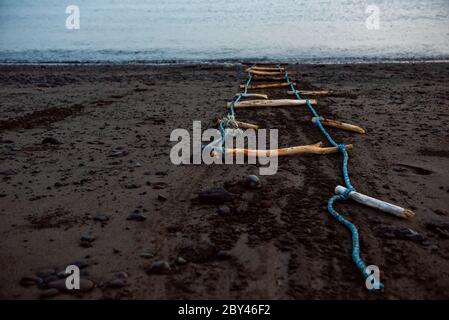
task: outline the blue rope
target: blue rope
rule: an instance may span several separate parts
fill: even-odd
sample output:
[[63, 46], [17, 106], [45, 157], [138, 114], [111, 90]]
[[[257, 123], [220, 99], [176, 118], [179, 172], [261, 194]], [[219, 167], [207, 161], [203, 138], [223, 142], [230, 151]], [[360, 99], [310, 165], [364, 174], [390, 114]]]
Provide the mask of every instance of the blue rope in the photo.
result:
[[[246, 94], [248, 90], [248, 86], [249, 86], [252, 80], [252, 76], [250, 72], [248, 72], [248, 79], [245, 84], [243, 90], [239, 94], [236, 99], [232, 100], [230, 104], [230, 114], [235, 117], [234, 104], [240, 101], [244, 94]], [[219, 128], [221, 134], [222, 140], [222, 157], [226, 156], [225, 155], [225, 145], [226, 137], [227, 135], [222, 121], [220, 121]]]
[[[355, 190], [351, 183], [348, 171], [348, 161], [349, 157], [346, 148], [346, 144], [337, 144], [326, 129], [325, 129], [320, 120], [321, 119], [319, 115], [306, 97], [302, 98], [299, 94], [294, 85], [290, 80], [287, 69], [285, 72], [285, 78], [292, 90], [298, 100], [305, 99], [308, 108], [316, 119], [315, 125], [319, 128], [331, 145], [338, 148], [338, 149], [342, 154], [343, 158], [342, 165], [342, 174], [347, 190], [342, 194], [338, 195], [334, 195], [330, 198], [329, 198], [327, 207], [328, 211], [333, 217], [335, 219], [346, 227], [351, 232], [352, 240], [352, 258], [353, 260], [365, 279], [366, 279], [371, 275], [366, 272], [366, 266], [363, 260], [360, 256], [360, 250], [359, 235], [357, 227], [354, 224], [347, 220], [334, 209], [333, 206], [335, 202], [339, 201], [348, 200], [350, 192]], [[378, 283], [380, 288], [384, 288], [382, 283]]]

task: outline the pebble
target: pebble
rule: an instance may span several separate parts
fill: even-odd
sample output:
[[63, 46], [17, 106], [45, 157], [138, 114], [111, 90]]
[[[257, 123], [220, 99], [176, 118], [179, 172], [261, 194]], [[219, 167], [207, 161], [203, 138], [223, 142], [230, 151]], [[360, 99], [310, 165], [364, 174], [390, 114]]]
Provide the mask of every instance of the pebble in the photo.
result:
[[79, 269], [83, 269], [89, 266], [89, 262], [86, 260], [76, 260], [78, 261], [74, 261], [68, 265], [74, 265], [78, 267]]
[[61, 292], [57, 289], [55, 288], [52, 288], [48, 289], [41, 291], [40, 296], [40, 298], [44, 298], [42, 299], [53, 297], [59, 294]]
[[56, 280], [61, 279], [57, 276], [59, 275], [54, 274], [56, 275], [51, 275], [47, 277], [44, 278], [44, 282], [47, 283], [49, 283]]
[[198, 196], [198, 200], [203, 203], [214, 204], [221, 204], [230, 201], [232, 201], [233, 197], [234, 196], [222, 187], [214, 187], [210, 189], [205, 191], [200, 192]]
[[39, 285], [43, 283], [43, 279], [39, 277], [35, 276], [25, 276], [21, 278], [20, 283], [22, 286], [26, 286]]
[[187, 262], [183, 257], [179, 256], [178, 258], [177, 256], [176, 263], [180, 265], [184, 265], [188, 263]]
[[145, 253], [141, 253], [140, 256], [141, 257], [145, 259], [148, 259], [153, 258], [154, 255], [152, 253], [144, 252]]
[[82, 234], [80, 238], [80, 245], [83, 247], [88, 247], [92, 246], [92, 244], [95, 240], [96, 238], [89, 232], [85, 232], [87, 233]]
[[127, 272], [121, 271], [122, 272], [118, 272], [114, 274], [114, 277], [120, 279], [125, 279], [129, 277], [129, 274]]
[[56, 274], [56, 270], [51, 268], [47, 269], [41, 270], [37, 272], [36, 271], [36, 276], [43, 279]]
[[231, 258], [232, 257], [230, 253], [226, 251], [221, 250], [217, 252], [217, 259], [222, 260], [227, 260]]
[[81, 278], [80, 281], [80, 288], [79, 290], [75, 289], [69, 290], [66, 286], [66, 279], [60, 279], [49, 283], [48, 286], [50, 288], [58, 289], [59, 291], [69, 293], [83, 292], [87, 292], [92, 290], [94, 286], [94, 283], [90, 280]]
[[130, 184], [126, 184], [124, 187], [127, 189], [137, 189], [141, 187], [139, 184], [131, 183]]
[[220, 205], [217, 210], [218, 214], [223, 215], [229, 215], [231, 213], [231, 209], [226, 205]]
[[146, 216], [141, 213], [140, 212], [139, 210], [135, 210], [134, 212], [130, 214], [127, 218], [127, 220], [140, 221], [145, 221], [147, 219]]
[[157, 261], [153, 263], [152, 263], [150, 267], [147, 269], [147, 273], [150, 274], [167, 274], [171, 273], [171, 268], [169, 263], [165, 261]]
[[123, 288], [126, 284], [124, 280], [122, 279], [116, 279], [109, 281], [106, 285], [106, 287], [116, 289]]
[[247, 187], [252, 188], [250, 189], [255, 189], [260, 188], [260, 179], [255, 175], [251, 175], [247, 176], [245, 183]]
[[57, 145], [62, 143], [60, 142], [56, 139], [52, 137], [47, 137], [43, 139], [41, 143], [44, 144], [50, 144]]
[[168, 198], [168, 196], [162, 193], [160, 193], [159, 192], [158, 197], [157, 199], [160, 201], [166, 201]]
[[107, 214], [101, 213], [97, 213], [94, 218], [95, 221], [103, 222], [107, 222], [109, 220], [109, 216]]

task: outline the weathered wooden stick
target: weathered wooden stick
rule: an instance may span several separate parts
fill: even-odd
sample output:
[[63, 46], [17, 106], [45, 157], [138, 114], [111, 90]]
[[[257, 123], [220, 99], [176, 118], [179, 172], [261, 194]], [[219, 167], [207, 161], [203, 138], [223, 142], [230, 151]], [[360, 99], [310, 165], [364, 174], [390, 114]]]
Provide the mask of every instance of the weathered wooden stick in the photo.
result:
[[[332, 91], [325, 90], [321, 91], [313, 91], [301, 90], [297, 90], [297, 92], [301, 95], [309, 95], [320, 96], [324, 96], [328, 95], [332, 93]], [[288, 91], [287, 93], [291, 95], [294, 95], [294, 91]]]
[[236, 122], [240, 129], [241, 128], [248, 129], [252, 129], [256, 130], [260, 127], [259, 126], [254, 124], [238, 121], [236, 121]]
[[[355, 125], [350, 124], [334, 120], [326, 119], [322, 117], [320, 117], [320, 121], [323, 125], [331, 127], [349, 131], [354, 132], [361, 134], [365, 134], [366, 133], [365, 129], [362, 128]], [[312, 121], [315, 124], [317, 122], [317, 118], [313, 116]]]
[[247, 70], [252, 74], [257, 75], [261, 75], [274, 76], [278, 76], [283, 73], [281, 71], [277, 72], [265, 71], [260, 71], [251, 69]]
[[[243, 96], [241, 97], [247, 98], [251, 98], [251, 97], [264, 99], [268, 99], [268, 95], [264, 94], [252, 93], [245, 93], [241, 95]], [[235, 96], [237, 97], [241, 94], [239, 93], [238, 92]]]
[[[243, 154], [250, 157], [260, 157], [281, 156], [285, 156], [299, 154], [327, 154], [334, 153], [338, 152], [338, 148], [334, 147], [322, 147], [323, 143], [319, 141], [318, 143], [310, 145], [297, 146], [293, 147], [277, 149], [267, 150], [257, 150], [241, 148], [225, 149], [227, 154], [235, 155], [239, 155]], [[354, 145], [350, 144], [345, 146], [347, 150], [352, 150], [353, 146]]]
[[[284, 83], [274, 83], [262, 84], [250, 85], [249, 84], [248, 89], [254, 89], [273, 88], [277, 88], [290, 86], [291, 85], [287, 82], [282, 82]], [[241, 90], [242, 89], [246, 86], [242, 84], [240, 86]], [[293, 83], [293, 85], [296, 85], [296, 83]]]
[[[241, 108], [262, 107], [271, 107], [290, 106], [305, 105], [307, 100], [289, 99], [279, 99], [277, 100], [254, 100], [240, 101], [236, 103], [234, 103], [234, 108]], [[308, 101], [312, 104], [317, 104], [317, 100], [313, 99], [312, 99]], [[230, 108], [230, 102], [227, 103], [227, 108]]]
[[[248, 129], [252, 129], [256, 130], [260, 127], [258, 125], [244, 122], [240, 121], [234, 120], [236, 124], [237, 124], [239, 128]], [[219, 124], [221, 120], [222, 119], [217, 118], [217, 124]]]
[[271, 67], [266, 67], [252, 66], [254, 67], [247, 68], [246, 71], [254, 70], [259, 71], [276, 71], [281, 72], [285, 71], [285, 68]]
[[254, 75], [253, 78], [255, 80], [265, 81], [267, 80], [278, 81], [285, 80], [285, 77], [267, 76], [260, 76], [260, 75], [258, 76]]
[[[407, 219], [412, 217], [416, 214], [410, 209], [405, 209], [400, 207], [362, 194], [352, 190], [349, 194], [349, 198], [354, 200], [357, 202], [373, 208], [375, 208], [390, 214], [403, 218]], [[335, 188], [335, 194], [343, 194], [348, 189], [340, 185]]]

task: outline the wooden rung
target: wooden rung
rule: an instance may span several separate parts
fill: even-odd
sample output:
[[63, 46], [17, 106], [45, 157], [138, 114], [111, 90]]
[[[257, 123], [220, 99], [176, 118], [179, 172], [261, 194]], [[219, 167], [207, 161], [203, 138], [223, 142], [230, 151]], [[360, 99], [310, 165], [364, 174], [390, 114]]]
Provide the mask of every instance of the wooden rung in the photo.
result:
[[264, 71], [260, 71], [251, 69], [247, 70], [252, 74], [257, 75], [261, 75], [274, 76], [278, 76], [283, 73], [281, 72], [274, 72]]
[[262, 76], [254, 75], [253, 78], [254, 80], [258, 80], [262, 81], [266, 80], [279, 81], [285, 80], [285, 77], [281, 76], [283, 77], [267, 76]]
[[[246, 98], [250, 98], [254, 97], [255, 98], [268, 99], [268, 95], [264, 94], [252, 93], [245, 93], [241, 95], [243, 96], [242, 97]], [[237, 97], [241, 94], [239, 93], [238, 92], [235, 96]]]
[[[258, 125], [245, 122], [235, 120], [235, 121], [239, 128], [248, 129], [252, 129], [256, 130], [260, 127]], [[221, 119], [217, 118], [217, 124], [220, 124]]]
[[259, 126], [254, 124], [238, 121], [236, 121], [236, 122], [240, 129], [241, 128], [248, 129], [252, 129], [256, 130], [260, 127]]
[[[298, 90], [296, 91], [300, 94], [298, 95], [307, 95], [320, 96], [324, 96], [328, 95], [332, 93], [333, 92], [328, 90], [318, 91], [312, 91], [302, 90]], [[287, 93], [291, 95], [294, 95], [294, 91], [288, 91]]]
[[[355, 125], [350, 124], [334, 120], [326, 119], [322, 117], [320, 117], [320, 122], [325, 126], [341, 129], [361, 134], [365, 134], [366, 130], [362, 128]], [[313, 116], [312, 121], [315, 124], [317, 122], [317, 118]]]
[[285, 68], [271, 67], [264, 67], [254, 66], [249, 68], [246, 70], [250, 69], [260, 71], [277, 71], [281, 72], [285, 71]]
[[[260, 84], [250, 85], [249, 84], [248, 89], [256, 89], [273, 88], [288, 87], [291, 85], [287, 82], [282, 82], [284, 83], [276, 83]], [[243, 85], [240, 85], [240, 88], [244, 89], [243, 88], [246, 86], [242, 84]], [[293, 83], [293, 85], [296, 85], [296, 83]]]
[[[289, 99], [279, 99], [277, 100], [256, 100], [240, 101], [236, 103], [234, 103], [234, 108], [238, 108], [265, 107], [271, 107], [290, 106], [305, 105], [307, 100]], [[312, 99], [308, 101], [312, 104], [317, 104], [317, 100], [313, 99]], [[230, 102], [227, 103], [227, 108], [230, 108]]]
[[[329, 154], [338, 152], [340, 150], [336, 147], [322, 147], [322, 142], [320, 142], [315, 144], [298, 146], [286, 148], [267, 150], [256, 150], [241, 148], [226, 149], [226, 153], [232, 155], [239, 155], [243, 154], [250, 157], [260, 157], [281, 156], [285, 156], [299, 154]], [[350, 144], [346, 146], [346, 150], [352, 150], [354, 145]]]

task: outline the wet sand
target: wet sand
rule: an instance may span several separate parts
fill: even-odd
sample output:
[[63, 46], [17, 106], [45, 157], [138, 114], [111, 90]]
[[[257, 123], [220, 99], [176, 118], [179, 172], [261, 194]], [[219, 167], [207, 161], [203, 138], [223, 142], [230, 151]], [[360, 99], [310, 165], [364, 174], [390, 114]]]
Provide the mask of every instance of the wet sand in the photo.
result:
[[[324, 117], [354, 123], [366, 128], [368, 134], [362, 135], [328, 129], [338, 142], [355, 144], [349, 162], [351, 180], [358, 191], [415, 210], [416, 216], [411, 220], [402, 220], [349, 201], [335, 206], [337, 210], [359, 227], [362, 256], [367, 263], [379, 266], [385, 286], [384, 293], [372, 294], [365, 289], [363, 279], [351, 259], [351, 241], [349, 232], [326, 212], [326, 204], [336, 185], [341, 183], [341, 155], [299, 155], [280, 159], [278, 173], [273, 176], [260, 176], [261, 188], [253, 190], [244, 186], [245, 176], [259, 172], [257, 165], [172, 165], [169, 158], [171, 131], [176, 128], [191, 129], [193, 120], [201, 120], [204, 127], [213, 127], [215, 116], [226, 114], [225, 101], [239, 91], [238, 86], [247, 77], [241, 66], [0, 66], [0, 259], [2, 266], [0, 277], [0, 299], [36, 299], [46, 295], [52, 298], [115, 299], [243, 298], [250, 299], [418, 299], [449, 298], [449, 88], [449, 63], [427, 64], [329, 65], [290, 65], [299, 89], [315, 88], [335, 90], [336, 96], [318, 97], [317, 111]], [[263, 128], [279, 128], [280, 147], [314, 143], [326, 140], [310, 120], [311, 115], [306, 107], [237, 110], [238, 120], [259, 124]], [[74, 262], [81, 266], [87, 292], [73, 295], [48, 291], [48, 283], [57, 280], [55, 274]], [[217, 205], [203, 204], [196, 199], [199, 192], [220, 185], [235, 195], [224, 211], [218, 212]], [[284, 90], [262, 90], [274, 98], [288, 98]]]

